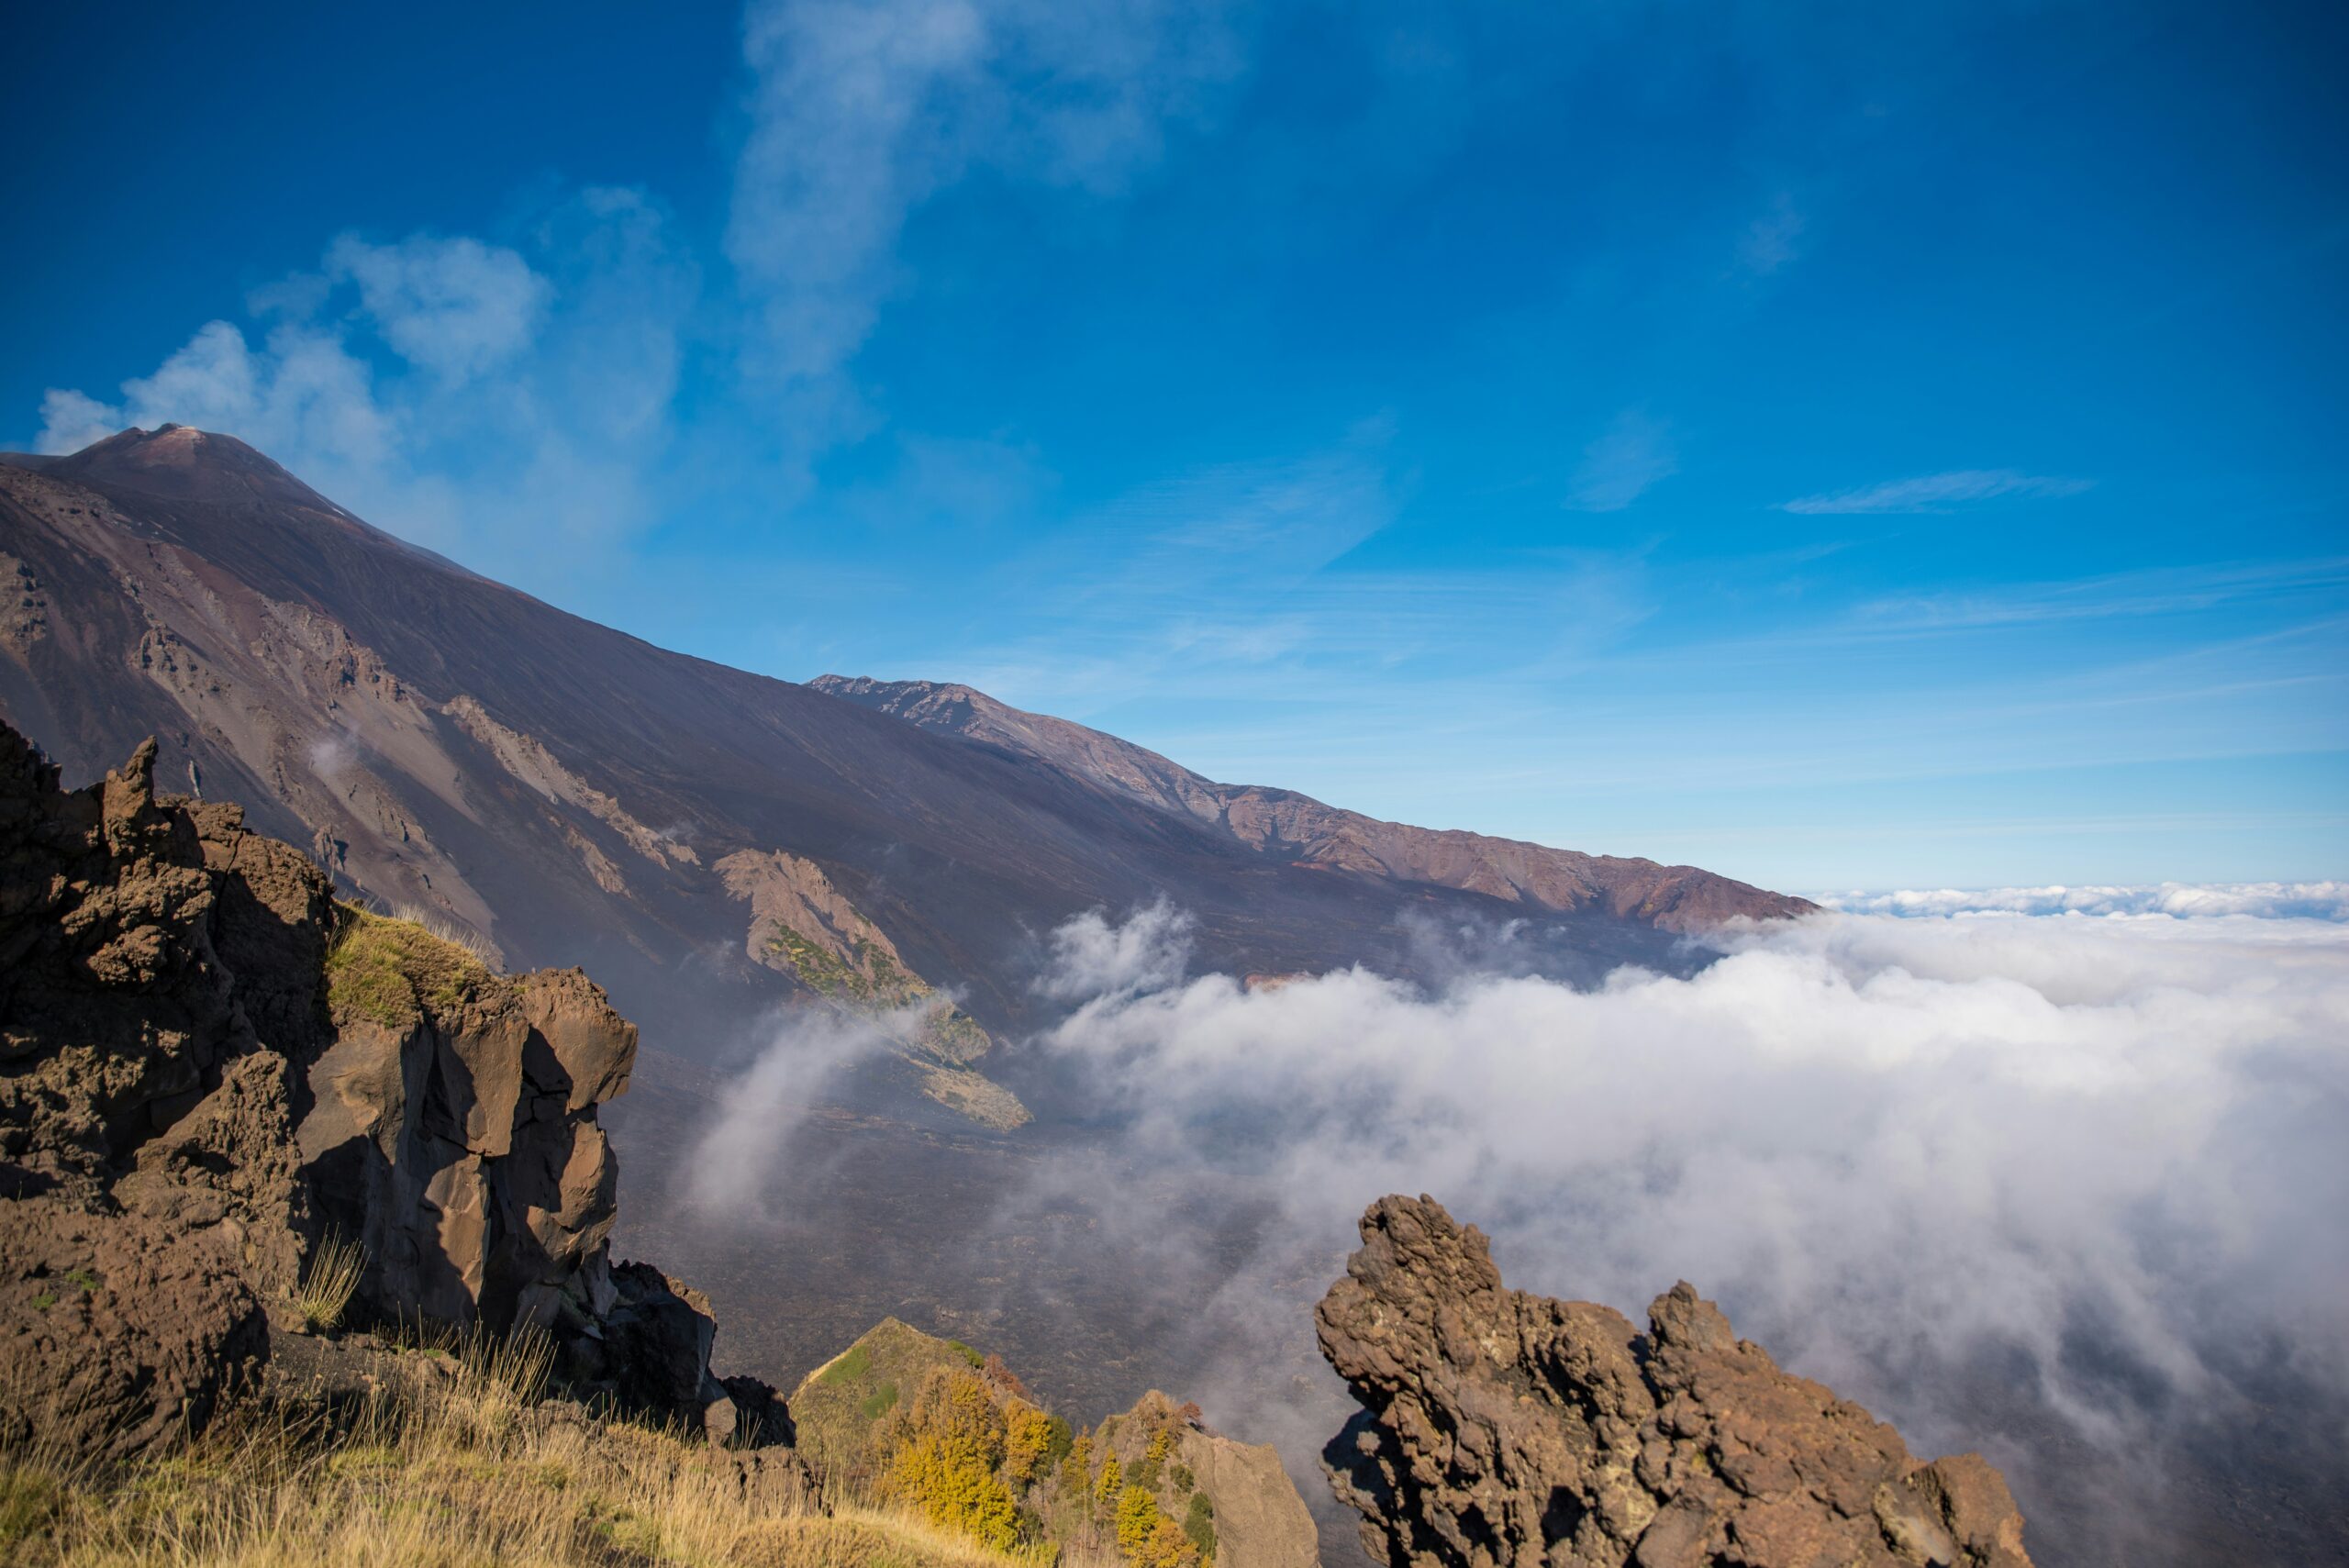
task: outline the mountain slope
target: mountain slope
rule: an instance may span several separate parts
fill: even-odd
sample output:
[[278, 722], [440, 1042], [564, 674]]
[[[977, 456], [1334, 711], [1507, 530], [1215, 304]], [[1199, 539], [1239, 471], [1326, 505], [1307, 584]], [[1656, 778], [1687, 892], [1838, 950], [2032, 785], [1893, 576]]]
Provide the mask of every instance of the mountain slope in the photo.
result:
[[1435, 830], [1379, 820], [1282, 789], [1214, 783], [1147, 749], [1068, 721], [1019, 710], [963, 684], [823, 675], [808, 684], [917, 725], [1042, 763], [1112, 795], [1214, 824], [1248, 847], [1300, 864], [1479, 894], [1536, 911], [1557, 914], [1595, 910], [1674, 930], [1691, 929], [1735, 917], [1768, 917], [1806, 913], [1812, 906], [1687, 866], [1665, 866], [1645, 859], [1592, 855], [1458, 830]]
[[[68, 458], [0, 458], [0, 709], [78, 778], [89, 778], [152, 733], [165, 784], [247, 801], [259, 829], [310, 846], [345, 888], [463, 927], [516, 964], [585, 963], [666, 1048], [706, 1056], [785, 995], [817, 995], [816, 972], [864, 971], [878, 951], [924, 990], [952, 993], [985, 1029], [1029, 1022], [1041, 935], [1079, 911], [1168, 899], [1191, 912], [1200, 962], [1231, 971], [1295, 972], [1361, 962], [1408, 972], [1413, 912], [1463, 924], [1542, 915], [1575, 963], [1669, 960], [1672, 930], [1716, 915], [1778, 915], [1799, 906], [1720, 878], [1371, 822], [1279, 791], [1227, 789], [1110, 738], [964, 696], [995, 728], [914, 723], [872, 706], [873, 689], [818, 690], [677, 655], [565, 613], [373, 529], [235, 439], [167, 426], [123, 432]], [[969, 1070], [984, 1049], [958, 1025], [913, 1051], [921, 1073]], [[793, 868], [810, 893], [783, 897], [753, 866]], [[849, 919], [783, 918], [837, 901]]]

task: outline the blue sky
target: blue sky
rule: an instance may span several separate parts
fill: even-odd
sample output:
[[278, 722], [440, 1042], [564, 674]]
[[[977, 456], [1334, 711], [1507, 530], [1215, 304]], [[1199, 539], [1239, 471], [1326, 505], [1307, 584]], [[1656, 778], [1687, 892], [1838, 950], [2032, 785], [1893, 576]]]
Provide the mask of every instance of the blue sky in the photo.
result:
[[2349, 133], [2337, 88], [2349, 28], [2338, 7], [1673, 6], [1096, 7], [1058, 0], [758, 1], [737, 6], [49, 7], [20, 17], [0, 78], [17, 241], [0, 251], [0, 440], [61, 448], [119, 423], [173, 419], [240, 433], [365, 517], [559, 604], [672, 647], [795, 679], [822, 671], [955, 679], [1136, 739], [1219, 778], [1281, 784], [1386, 817], [1698, 863], [1791, 889], [2318, 877], [2349, 873]]

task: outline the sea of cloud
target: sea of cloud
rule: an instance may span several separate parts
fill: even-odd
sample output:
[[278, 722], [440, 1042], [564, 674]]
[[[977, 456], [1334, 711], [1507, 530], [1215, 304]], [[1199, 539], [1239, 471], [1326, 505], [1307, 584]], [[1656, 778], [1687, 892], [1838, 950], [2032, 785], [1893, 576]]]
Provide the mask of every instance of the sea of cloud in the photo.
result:
[[[1486, 1231], [1510, 1284], [1611, 1304], [1633, 1317], [1679, 1277], [1695, 1282], [1787, 1363], [1873, 1406], [1924, 1451], [1986, 1449], [2072, 1540], [2112, 1529], [2099, 1507], [2139, 1516], [2180, 1443], [2248, 1421], [2278, 1397], [2337, 1440], [2349, 1393], [2349, 932], [2333, 886], [2045, 890], [1903, 900], [1903, 916], [1839, 913], [1720, 934], [1720, 957], [1685, 979], [1623, 968], [1593, 988], [1472, 969], [1432, 989], [1351, 970], [1252, 991], [1223, 974], [1184, 975], [1185, 918], [1167, 908], [1080, 919], [1057, 935], [1050, 986], [1087, 998], [1040, 1040], [1122, 1118], [1114, 1157], [1039, 1178], [1126, 1194], [1115, 1207], [1128, 1233], [1183, 1234], [1172, 1207], [1206, 1195], [1258, 1217], [1254, 1251], [1206, 1285], [1197, 1309], [1227, 1359], [1298, 1340], [1297, 1294], [1382, 1192], [1431, 1193]], [[1239, 1422], [1278, 1432], [1294, 1395], [1237, 1365], [1211, 1384]], [[1979, 913], [2040, 906], [2074, 912], [2054, 918]]]
[[2193, 917], [2223, 915], [2349, 920], [2349, 883], [2322, 881], [2299, 883], [2164, 884], [2147, 885], [2063, 884], [1978, 890], [1931, 889], [1822, 894], [1815, 900], [1829, 907], [1853, 913], [1905, 917], [1980, 915], [2165, 916]]
[[[1920, 1453], [1980, 1449], [2007, 1468], [2045, 1541], [2077, 1552], [2172, 1505], [2204, 1518], [2251, 1473], [2306, 1462], [2321, 1484], [2349, 1419], [2349, 936], [2334, 887], [2170, 888], [1887, 895], [1902, 915], [1840, 912], [1715, 934], [1712, 961], [1680, 977], [1629, 967], [1583, 987], [1473, 962], [1432, 984], [1349, 970], [1252, 989], [1228, 974], [1190, 973], [1187, 917], [1168, 906], [1082, 917], [1052, 934], [1038, 990], [1067, 1010], [1017, 1051], [1067, 1082], [1109, 1133], [1043, 1153], [974, 1254], [1084, 1208], [1070, 1245], [1178, 1303], [1186, 1386], [1226, 1428], [1277, 1442], [1300, 1477], [1343, 1411], [1337, 1389], [1314, 1368], [1308, 1308], [1341, 1264], [1363, 1207], [1385, 1192], [1430, 1193], [1486, 1230], [1510, 1284], [1611, 1305], [1631, 1316], [1682, 1277], [1723, 1303], [1742, 1333], [1896, 1423]], [[821, 1051], [770, 1052], [721, 1130], [726, 1202], [789, 1107], [873, 1038], [841, 1033]]]

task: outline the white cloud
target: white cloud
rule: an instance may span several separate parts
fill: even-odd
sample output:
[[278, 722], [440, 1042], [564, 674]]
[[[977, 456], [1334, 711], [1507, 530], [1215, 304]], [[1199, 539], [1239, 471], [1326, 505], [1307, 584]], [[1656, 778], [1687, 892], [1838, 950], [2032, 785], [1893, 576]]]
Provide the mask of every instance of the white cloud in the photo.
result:
[[1606, 431], [1587, 447], [1566, 505], [1575, 510], [1609, 512], [1626, 508], [1655, 484], [1677, 471], [1677, 459], [1669, 427], [1638, 410], [1627, 410], [1613, 420]]
[[1931, 889], [1815, 895], [1815, 902], [1847, 912], [1911, 917], [1980, 915], [2204, 917], [2228, 916], [2349, 921], [2349, 883], [2329, 882], [2201, 884], [2168, 883], [2145, 886], [2055, 885], [1975, 890]]
[[206, 324], [150, 375], [124, 382], [120, 404], [107, 405], [77, 391], [51, 390], [44, 400], [45, 423], [37, 443], [43, 452], [69, 452], [125, 427], [178, 423], [237, 435], [260, 450], [307, 464], [310, 473], [338, 474], [379, 466], [395, 443], [393, 416], [376, 401], [370, 366], [349, 351], [339, 334], [289, 323], [273, 329], [258, 353], [235, 324], [217, 320]]
[[823, 383], [846, 365], [871, 330], [884, 299], [899, 284], [897, 239], [911, 211], [976, 164], [1050, 183], [1112, 191], [1159, 155], [1166, 125], [1198, 113], [1209, 90], [1237, 71], [1236, 53], [1218, 6], [1162, 0], [1110, 8], [1070, 6], [1052, 0], [762, 0], [746, 16], [744, 53], [753, 73], [750, 132], [738, 163], [726, 249], [764, 317], [766, 369], [789, 384]]
[[740, 1219], [759, 1211], [773, 1191], [774, 1173], [783, 1168], [796, 1131], [838, 1074], [855, 1063], [896, 1049], [896, 1040], [918, 1033], [926, 1009], [918, 1006], [878, 1016], [854, 1015], [818, 1005], [784, 1007], [775, 1015], [769, 1037], [750, 1066], [730, 1081], [716, 1122], [702, 1138], [685, 1170], [685, 1193], [689, 1205], [697, 1214]]
[[[505, 245], [465, 234], [335, 239], [317, 265], [252, 290], [246, 302], [260, 326], [209, 322], [152, 374], [126, 384], [116, 401], [60, 386], [43, 398], [40, 450], [68, 452], [129, 424], [186, 423], [238, 435], [378, 525], [545, 592], [607, 544], [653, 521], [673, 443], [685, 321], [702, 296], [698, 265], [672, 242], [665, 217], [643, 193], [590, 186], [566, 195]], [[874, 428], [844, 371], [901, 278], [897, 242], [911, 212], [972, 170], [1098, 194], [1115, 193], [1160, 157], [1169, 128], [1204, 117], [1241, 64], [1233, 34], [1217, 0], [1154, 0], [1105, 10], [1051, 0], [752, 0], [742, 41], [752, 80], [725, 244], [740, 291], [732, 313], [700, 321], [718, 353], [763, 385], [747, 433], [712, 417], [696, 477], [729, 468], [736, 490], [787, 506], [820, 449]], [[901, 437], [917, 481], [932, 478], [953, 442]], [[1019, 462], [995, 464], [1018, 484]]]
[[1041, 995], [1059, 1000], [1095, 999], [1165, 987], [1181, 980], [1189, 957], [1191, 918], [1162, 900], [1114, 924], [1102, 910], [1088, 911], [1064, 923], [1050, 935], [1048, 965], [1034, 986]]
[[1430, 992], [1353, 970], [1252, 994], [1221, 975], [1118, 990], [1086, 1003], [1041, 1041], [1126, 1117], [1115, 1168], [1047, 1173], [1059, 1195], [1115, 1183], [1095, 1244], [1164, 1251], [1186, 1233], [1183, 1204], [1266, 1217], [1257, 1253], [1235, 1269], [1227, 1246], [1203, 1265], [1186, 1312], [1230, 1359], [1210, 1385], [1241, 1429], [1270, 1429], [1296, 1398], [1276, 1370], [1302, 1363], [1306, 1304], [1331, 1271], [1363, 1205], [1386, 1191], [1429, 1192], [1487, 1230], [1511, 1283], [1637, 1311], [1681, 1276], [1723, 1300], [1742, 1332], [1897, 1424], [1920, 1452], [1985, 1448], [2056, 1531], [2096, 1539], [2084, 1469], [2099, 1455], [2157, 1489], [2168, 1423], [2259, 1418], [2238, 1375], [2262, 1360], [2288, 1369], [2313, 1422], [2349, 1396], [2349, 1147], [2338, 1135], [2349, 1101], [2349, 930], [2332, 923], [2217, 915], [2193, 919], [1950, 919], [1828, 916], [1742, 932], [1722, 959], [1686, 980], [1624, 969], [1593, 990], [1485, 973]]
[[121, 407], [107, 405], [76, 389], [50, 388], [45, 392], [41, 406], [42, 425], [32, 444], [35, 451], [50, 454], [69, 454], [118, 431], [126, 423]]
[[1779, 510], [1807, 515], [1935, 514], [1959, 505], [2000, 499], [2057, 498], [2080, 494], [2092, 487], [2092, 481], [2055, 476], [2033, 475], [2011, 470], [1970, 470], [1951, 472], [1886, 483], [1855, 490], [1801, 497], [1780, 504]]
[[507, 361], [527, 345], [547, 304], [551, 288], [516, 251], [465, 237], [417, 235], [393, 244], [374, 244], [347, 234], [330, 245], [324, 263], [329, 280], [356, 284], [361, 307], [395, 353], [453, 382], [469, 379]]
[[317, 272], [300, 272], [254, 292], [255, 313], [275, 321], [257, 341], [229, 320], [208, 322], [149, 375], [127, 381], [111, 405], [77, 390], [52, 390], [44, 400], [40, 450], [70, 452], [123, 427], [180, 423], [238, 436], [368, 520], [495, 574], [542, 584], [654, 518], [657, 471], [670, 445], [685, 325], [699, 291], [697, 270], [672, 244], [663, 213], [640, 192], [591, 186], [551, 201], [526, 236], [533, 256], [469, 238], [417, 236], [382, 245], [346, 236], [330, 244]]

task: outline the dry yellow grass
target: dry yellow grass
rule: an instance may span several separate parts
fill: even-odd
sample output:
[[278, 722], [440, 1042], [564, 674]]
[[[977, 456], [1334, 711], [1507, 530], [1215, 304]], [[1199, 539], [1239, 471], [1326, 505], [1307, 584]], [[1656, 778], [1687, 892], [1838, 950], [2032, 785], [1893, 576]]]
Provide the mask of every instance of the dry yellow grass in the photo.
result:
[[0, 1454], [0, 1562], [33, 1568], [481, 1568], [509, 1563], [569, 1568], [1042, 1568], [1054, 1561], [1049, 1549], [1011, 1555], [989, 1551], [894, 1511], [847, 1504], [829, 1512], [784, 1476], [747, 1480], [735, 1456], [633, 1424], [530, 1405], [525, 1389], [537, 1376], [529, 1347], [481, 1347], [458, 1358], [418, 1351], [397, 1358], [405, 1371], [329, 1432], [319, 1418], [248, 1406], [170, 1458], [103, 1473], [27, 1450]]
[[306, 1325], [315, 1332], [339, 1327], [366, 1268], [365, 1253], [357, 1242], [331, 1234], [320, 1242], [305, 1271], [295, 1295], [295, 1305]]

